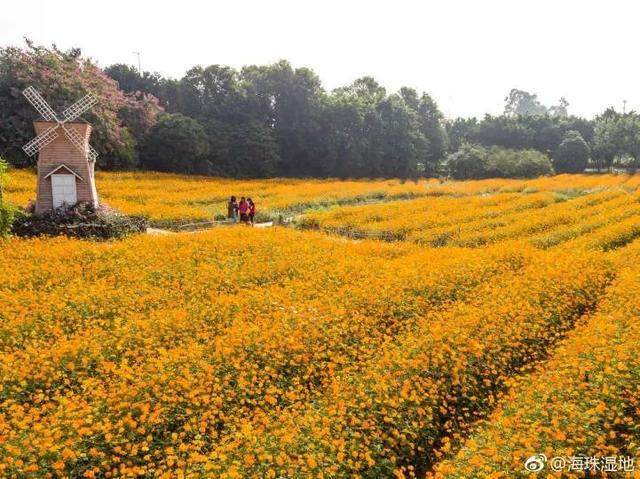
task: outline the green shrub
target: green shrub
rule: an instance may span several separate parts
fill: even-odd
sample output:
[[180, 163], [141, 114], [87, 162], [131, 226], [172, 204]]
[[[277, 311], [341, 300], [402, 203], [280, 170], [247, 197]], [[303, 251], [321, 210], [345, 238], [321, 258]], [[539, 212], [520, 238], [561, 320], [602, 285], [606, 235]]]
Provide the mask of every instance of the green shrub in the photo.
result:
[[147, 222], [146, 218], [129, 216], [118, 213], [104, 206], [97, 209], [87, 203], [80, 203], [67, 209], [60, 208], [49, 213], [37, 215], [24, 211], [18, 212], [13, 225], [13, 233], [22, 237], [31, 237], [43, 235], [55, 236], [64, 235], [72, 237], [95, 239], [119, 239], [133, 234], [145, 232], [147, 227]]
[[0, 157], [0, 237], [6, 237], [10, 232], [15, 214], [15, 210], [11, 205], [4, 201], [4, 189], [8, 176], [8, 164]]
[[160, 115], [158, 121], [149, 131], [142, 146], [140, 153], [140, 162], [143, 167], [160, 171], [184, 173], [206, 173], [208, 166], [204, 163], [209, 150], [209, 143], [203, 126], [195, 119], [177, 113]]
[[588, 165], [589, 158], [591, 152], [589, 146], [578, 131], [570, 130], [565, 135], [563, 140], [554, 154], [554, 166], [557, 172], [562, 173], [582, 173]]
[[546, 175], [553, 174], [554, 172], [551, 162], [546, 155], [536, 150], [518, 150], [506, 149], [494, 146], [488, 149], [488, 175], [492, 177], [513, 178], [531, 178]]
[[458, 151], [450, 155], [447, 160], [447, 166], [449, 174], [456, 179], [476, 179], [492, 177], [509, 178], [530, 178], [554, 173], [551, 162], [545, 154], [535, 150], [519, 150], [507, 149], [495, 146], [485, 147], [479, 145], [463, 144]]
[[12, 206], [8, 204], [4, 204], [0, 203], [0, 237], [6, 237], [11, 231], [13, 223], [15, 216], [15, 210]]
[[473, 179], [484, 178], [488, 176], [488, 161], [486, 148], [479, 145], [467, 144], [463, 144], [456, 152], [449, 155], [447, 159], [447, 168], [449, 173], [453, 178], [460, 179]]

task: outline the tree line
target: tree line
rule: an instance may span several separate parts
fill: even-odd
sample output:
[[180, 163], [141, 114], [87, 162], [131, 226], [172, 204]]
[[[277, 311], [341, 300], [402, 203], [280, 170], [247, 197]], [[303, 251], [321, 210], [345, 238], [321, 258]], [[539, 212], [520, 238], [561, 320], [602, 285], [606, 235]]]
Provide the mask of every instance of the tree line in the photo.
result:
[[164, 116], [151, 136], [164, 137], [161, 148], [153, 147], [151, 152], [143, 151], [142, 165], [158, 169], [175, 169], [178, 159], [158, 155], [174, 139], [165, 135], [182, 125], [182, 130], [190, 132], [200, 156], [191, 155], [192, 163], [182, 165], [183, 171], [240, 176], [266, 176], [275, 174], [293, 176], [394, 176], [403, 177], [434, 173], [447, 152], [447, 142], [443, 116], [434, 100], [426, 93], [418, 94], [414, 89], [404, 88], [391, 95], [371, 77], [363, 77], [344, 87], [326, 93], [317, 74], [307, 68], [294, 68], [285, 60], [271, 65], [243, 67], [240, 71], [224, 66], [193, 67], [180, 81], [146, 73], [140, 76], [134, 68], [121, 64], [108, 67], [105, 71], [127, 92], [142, 92], [154, 94], [169, 115]]
[[310, 68], [295, 68], [285, 60], [269, 65], [234, 68], [218, 65], [192, 67], [181, 79], [168, 78], [118, 63], [102, 70], [76, 48], [68, 51], [37, 46], [28, 40], [25, 48], [7, 47], [0, 49], [0, 154], [16, 166], [32, 166], [35, 159], [26, 157], [20, 148], [34, 135], [31, 123], [38, 115], [20, 94], [27, 85], [32, 85], [59, 111], [90, 91], [98, 97], [99, 105], [84, 116], [94, 127], [92, 143], [99, 153], [98, 166], [103, 169], [140, 169], [237, 177], [296, 176], [337, 177], [410, 177], [444, 175], [466, 178], [497, 176], [532, 176], [554, 172], [577, 172], [589, 167], [598, 169], [635, 168], [640, 151], [640, 116], [634, 112], [620, 113], [610, 108], [592, 120], [568, 115], [568, 102], [562, 97], [557, 105], [546, 108], [533, 94], [514, 88], [505, 99], [504, 115], [446, 120], [432, 96], [406, 86], [391, 94], [373, 78], [365, 76], [344, 87], [326, 91], [317, 75]]

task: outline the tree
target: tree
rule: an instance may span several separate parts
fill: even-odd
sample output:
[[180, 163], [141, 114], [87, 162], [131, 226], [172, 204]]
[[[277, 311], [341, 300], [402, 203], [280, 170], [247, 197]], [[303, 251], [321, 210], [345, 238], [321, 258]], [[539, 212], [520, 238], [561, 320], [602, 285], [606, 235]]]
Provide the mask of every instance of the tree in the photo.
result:
[[155, 94], [160, 90], [161, 76], [158, 74], [152, 74], [148, 72], [142, 73], [132, 66], [124, 64], [114, 64], [104, 69], [105, 74], [116, 81], [120, 89], [126, 93], [132, 93], [139, 92]]
[[455, 151], [463, 142], [478, 143], [487, 146], [499, 146], [509, 149], [534, 149], [548, 156], [552, 157], [568, 130], [578, 130], [586, 141], [590, 143], [594, 134], [594, 122], [573, 116], [565, 117], [561, 116], [541, 115], [518, 116], [514, 117], [486, 115], [479, 123], [476, 119], [457, 119], [446, 124], [447, 131], [451, 145], [451, 151]]
[[129, 170], [139, 166], [139, 160], [138, 143], [131, 133], [127, 128], [121, 128], [119, 132], [120, 138], [119, 143], [115, 146], [107, 167], [111, 170]]
[[232, 177], [239, 174], [237, 162], [233, 157], [233, 145], [236, 126], [225, 123], [215, 119], [204, 119], [200, 121], [205, 131], [208, 140], [209, 150], [206, 156], [207, 164], [210, 168], [209, 174], [213, 174], [221, 176]]
[[593, 138], [593, 122], [573, 116], [568, 117], [544, 115], [546, 116], [524, 117], [520, 119], [528, 128], [534, 131], [534, 135], [532, 145], [533, 148], [548, 155], [552, 156], [562, 141], [566, 133], [571, 130], [578, 130], [587, 143]]
[[209, 167], [206, 163], [206, 156], [209, 151], [206, 133], [202, 125], [195, 120], [180, 114], [165, 114], [160, 115], [157, 123], [150, 130], [140, 154], [142, 165], [147, 168], [162, 171], [186, 173], [208, 173]]
[[531, 148], [535, 132], [524, 122], [522, 117], [513, 118], [506, 116], [492, 116], [487, 114], [477, 128], [475, 135], [476, 140], [480, 143], [487, 146], [495, 145], [513, 149], [522, 149]]
[[518, 116], [539, 115], [543, 115], [547, 113], [547, 108], [538, 101], [537, 94], [532, 94], [526, 91], [513, 88], [505, 99], [505, 103], [504, 114], [507, 116]]
[[211, 65], [207, 67], [197, 66], [189, 70], [179, 83], [178, 102], [178, 110], [183, 114], [199, 120], [210, 119], [233, 123], [245, 119], [244, 106], [238, 74], [233, 68], [219, 65]]
[[593, 154], [597, 167], [610, 169], [616, 163], [621, 167], [637, 168], [640, 151], [640, 116], [633, 111], [623, 114], [618, 113], [614, 109], [610, 108], [596, 118], [593, 142]]
[[554, 171], [550, 160], [545, 154], [535, 150], [510, 150], [494, 146], [487, 149], [487, 175], [492, 177], [515, 178], [531, 178], [546, 175], [553, 174]]
[[140, 72], [132, 66], [124, 64], [114, 64], [104, 69], [105, 74], [117, 82], [120, 89], [126, 94], [135, 94], [136, 96], [142, 94], [151, 95], [158, 99], [159, 104], [165, 109], [175, 109], [177, 106], [176, 81], [174, 80], [162, 77], [159, 73]]
[[[30, 166], [35, 164], [35, 158], [26, 157], [21, 148], [34, 134], [32, 122], [40, 116], [20, 93], [28, 86], [33, 86], [58, 113], [89, 93], [97, 97], [98, 103], [83, 116], [93, 127], [91, 142], [99, 154], [98, 166], [102, 168], [135, 167], [135, 155], [129, 155], [132, 137], [122, 133], [122, 118], [118, 115], [123, 107], [130, 107], [143, 110], [149, 105], [136, 105], [137, 98], [127, 99], [114, 81], [88, 59], [83, 58], [80, 49], [61, 51], [54, 46], [50, 49], [35, 45], [27, 39], [26, 49], [10, 47], [0, 49], [0, 116], [3, 120], [0, 132], [0, 153], [4, 154], [9, 162], [17, 166]], [[118, 156], [124, 152], [128, 153], [124, 156]]]
[[420, 130], [420, 125], [416, 114], [404, 101], [400, 95], [391, 95], [378, 103], [374, 111], [368, 114], [365, 123], [369, 146], [366, 160], [368, 164], [368, 170], [372, 176], [397, 177], [406, 178], [417, 174], [420, 159], [426, 157], [427, 142]]
[[568, 117], [568, 109], [569, 103], [563, 96], [559, 100], [558, 105], [554, 105], [549, 108], [549, 114], [554, 117]]
[[553, 165], [557, 173], [582, 173], [587, 166], [590, 154], [590, 149], [588, 145], [584, 140], [578, 131], [572, 130], [566, 133], [563, 140], [554, 154]]
[[335, 89], [325, 103], [322, 127], [326, 137], [324, 142], [327, 147], [322, 156], [322, 164], [326, 175], [334, 175], [342, 177], [355, 176], [376, 176], [382, 174], [381, 155], [379, 148], [379, 136], [384, 134], [380, 114], [377, 110], [378, 106], [386, 97], [386, 91], [374, 78], [366, 76], [356, 80], [349, 85]]
[[33, 165], [36, 159], [26, 157], [20, 147], [34, 136], [32, 122], [40, 116], [22, 95], [21, 91], [29, 85], [34, 87], [58, 113], [87, 94], [92, 92], [98, 99], [98, 103], [83, 116], [93, 125], [92, 144], [99, 154], [98, 162], [100, 166], [108, 165], [116, 148], [120, 143], [119, 126], [117, 114], [124, 101], [124, 95], [118, 90], [117, 85], [89, 60], [83, 59], [79, 49], [73, 49], [63, 52], [54, 47], [50, 49], [37, 46], [27, 40], [27, 49], [0, 48], [0, 115], [3, 119], [3, 131], [0, 140], [0, 149], [11, 163], [18, 166]]
[[342, 177], [367, 175], [365, 161], [368, 142], [364, 134], [364, 127], [365, 117], [372, 108], [366, 101], [353, 97], [347, 92], [343, 90], [337, 90], [329, 97], [322, 116], [321, 124], [324, 140], [325, 149], [321, 157], [320, 167], [325, 176], [335, 176]]
[[365, 76], [354, 81], [348, 86], [335, 89], [333, 93], [340, 94], [345, 94], [348, 96], [362, 99], [369, 103], [376, 104], [383, 100], [386, 96], [386, 90], [373, 77]]
[[447, 167], [449, 174], [454, 178], [459, 179], [463, 179], [483, 178], [487, 177], [489, 165], [487, 151], [482, 146], [470, 144], [463, 144], [456, 152], [449, 155], [447, 159]]
[[[179, 80], [167, 79], [156, 73], [140, 72], [128, 65], [115, 63], [102, 72], [76, 49], [65, 52], [33, 46], [29, 41], [26, 49], [0, 49], [0, 114], [3, 120], [0, 130], [0, 150], [16, 165], [32, 165], [34, 161], [25, 157], [20, 147], [33, 136], [31, 122], [37, 116], [19, 93], [29, 83], [37, 87], [58, 110], [90, 92], [97, 96], [100, 103], [86, 117], [94, 126], [92, 143], [99, 153], [98, 167], [112, 169], [124, 169], [136, 167], [240, 176], [290, 175], [335, 176], [404, 176], [436, 174], [448, 148], [448, 138], [443, 116], [434, 100], [428, 94], [405, 88], [391, 96], [373, 77], [363, 77], [329, 94], [325, 92], [317, 75], [309, 68], [294, 68], [285, 60], [269, 65], [244, 67], [241, 71], [223, 65], [195, 66]], [[207, 136], [208, 152], [202, 155], [166, 155], [159, 146], [170, 139], [180, 148], [192, 142], [195, 129], [184, 117], [194, 119]], [[475, 130], [464, 140], [484, 141], [484, 131]], [[166, 117], [161, 125], [155, 124], [163, 111], [184, 116]], [[172, 122], [181, 130], [172, 137], [166, 126]], [[508, 136], [508, 132], [495, 131], [499, 135]], [[504, 138], [497, 141], [509, 144]]]
[[473, 143], [478, 142], [478, 134], [479, 126], [477, 118], [456, 118], [455, 120], [446, 122], [446, 130], [449, 143], [449, 152], [456, 152], [464, 143]]
[[308, 68], [293, 69], [289, 62], [282, 60], [272, 65], [266, 66], [252, 66], [243, 68], [241, 74], [242, 84], [246, 97], [251, 98], [248, 109], [254, 113], [254, 119], [272, 128], [281, 155], [280, 172], [286, 175], [296, 175], [313, 173], [320, 174], [321, 154], [324, 149], [322, 143], [321, 115], [325, 100], [325, 92], [317, 75]]
[[419, 158], [419, 162], [423, 167], [423, 171], [429, 173], [435, 173], [438, 169], [439, 164], [443, 161], [446, 155], [448, 147], [448, 142], [447, 133], [443, 123], [445, 118], [440, 111], [436, 103], [428, 94], [424, 93], [418, 98], [416, 91], [413, 89], [405, 87], [400, 89], [400, 94], [406, 103], [417, 115], [421, 133], [429, 146], [425, 150], [425, 154], [423, 158]]
[[156, 97], [152, 95], [138, 91], [134, 93], [129, 93], [125, 95], [123, 104], [118, 112], [118, 117], [123, 127], [125, 127], [134, 139], [136, 143], [142, 142], [149, 130], [156, 122], [159, 114], [164, 111]]
[[[438, 156], [442, 156], [441, 150], [446, 148], [446, 133], [441, 122], [442, 117], [434, 101], [424, 93], [420, 98], [414, 90], [405, 87], [397, 94], [387, 96], [385, 90], [372, 77], [362, 77], [348, 86], [335, 89], [326, 101], [321, 122], [325, 148], [322, 154], [322, 167], [326, 173], [342, 177], [351, 176], [391, 176], [410, 177], [415, 175], [432, 173], [436, 168]], [[434, 142], [440, 141], [436, 146], [439, 150], [430, 147], [432, 137]]]
[[595, 130], [593, 144], [593, 154], [596, 167], [600, 170], [604, 168], [610, 169], [613, 165], [614, 160], [620, 152], [620, 145], [623, 139], [620, 136], [621, 131], [618, 127], [618, 114], [612, 109], [608, 109], [603, 114], [596, 118]]
[[544, 175], [553, 174], [553, 169], [549, 158], [542, 153], [535, 150], [519, 150], [507, 149], [496, 146], [486, 148], [479, 145], [463, 144], [458, 151], [449, 155], [447, 162], [448, 172], [456, 179], [474, 179], [491, 177], [512, 178], [530, 178]]
[[280, 161], [279, 149], [270, 129], [259, 122], [246, 122], [238, 128], [234, 133], [232, 152], [233, 163], [237, 172], [237, 176], [254, 177], [264, 177], [273, 176], [277, 168]]

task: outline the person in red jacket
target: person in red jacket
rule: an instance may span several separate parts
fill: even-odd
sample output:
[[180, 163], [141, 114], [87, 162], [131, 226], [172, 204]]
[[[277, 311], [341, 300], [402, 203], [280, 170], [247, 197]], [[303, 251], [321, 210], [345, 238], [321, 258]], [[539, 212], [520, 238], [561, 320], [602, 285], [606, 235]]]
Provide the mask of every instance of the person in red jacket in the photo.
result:
[[247, 201], [244, 196], [242, 196], [240, 201], [238, 207], [240, 215], [240, 221], [243, 223], [248, 224], [248, 215], [249, 205]]
[[247, 198], [247, 202], [249, 206], [248, 214], [249, 220], [252, 226], [254, 223], [254, 219], [256, 211], [256, 206], [254, 202], [253, 202], [251, 198]]

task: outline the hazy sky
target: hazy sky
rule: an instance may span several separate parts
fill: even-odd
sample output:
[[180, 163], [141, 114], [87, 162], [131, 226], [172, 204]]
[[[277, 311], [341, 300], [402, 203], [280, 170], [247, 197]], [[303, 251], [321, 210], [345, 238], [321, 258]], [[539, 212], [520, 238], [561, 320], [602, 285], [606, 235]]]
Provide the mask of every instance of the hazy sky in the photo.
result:
[[536, 92], [547, 106], [564, 95], [570, 103], [569, 112], [589, 117], [612, 105], [619, 109], [626, 98], [628, 109], [640, 110], [640, 64], [638, 56], [640, 21], [640, 3], [632, 1], [514, 0], [371, 1], [350, 0], [296, 1], [273, 0], [165, 1], [14, 0], [1, 2], [0, 46], [21, 45], [23, 35], [41, 44], [56, 43], [61, 49], [76, 46], [103, 66], [118, 62], [137, 64], [134, 51], [141, 52], [142, 68], [178, 78], [192, 65], [224, 64], [234, 66], [269, 63], [285, 58], [297, 66], [309, 66], [317, 72], [328, 90], [346, 84], [363, 75], [372, 75], [391, 92], [404, 85], [432, 94], [447, 116], [471, 116], [502, 112], [504, 96], [514, 87]]

